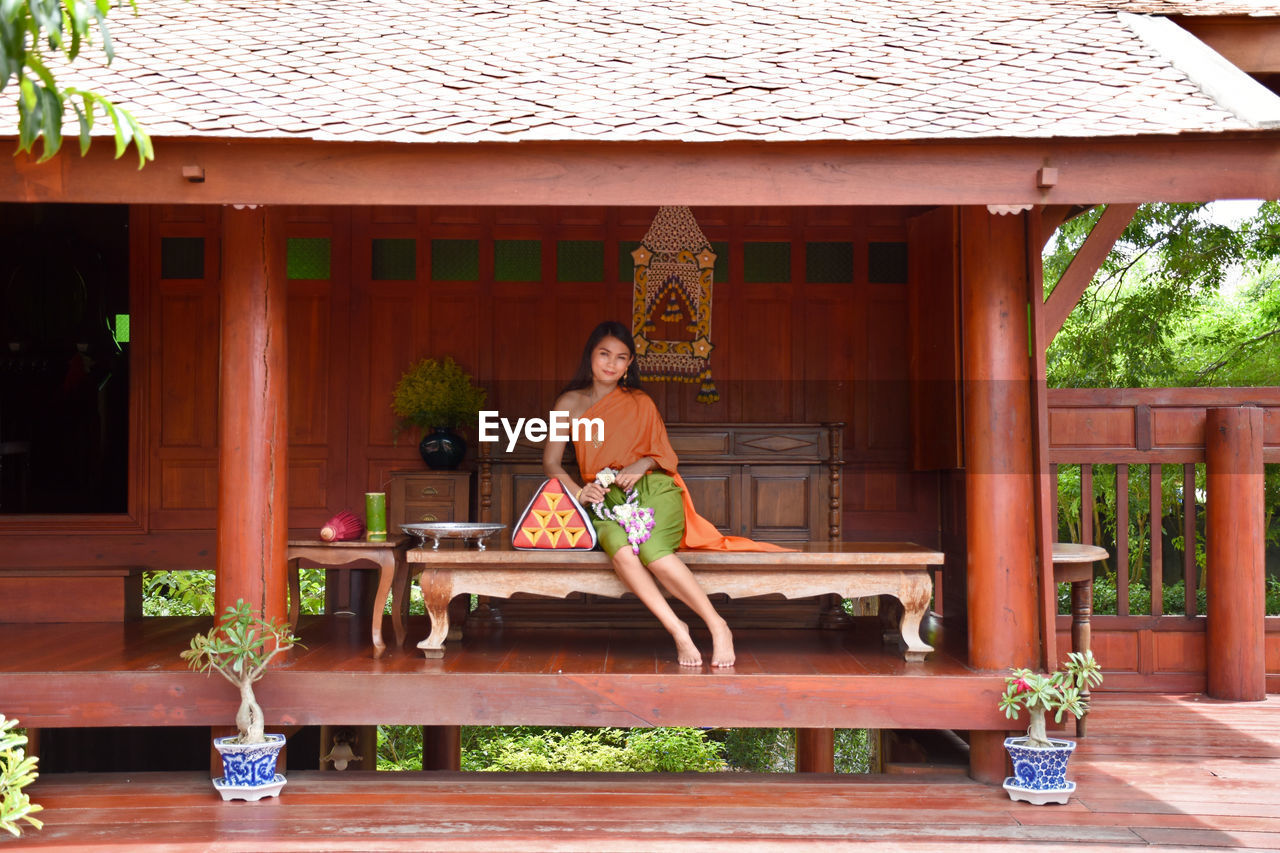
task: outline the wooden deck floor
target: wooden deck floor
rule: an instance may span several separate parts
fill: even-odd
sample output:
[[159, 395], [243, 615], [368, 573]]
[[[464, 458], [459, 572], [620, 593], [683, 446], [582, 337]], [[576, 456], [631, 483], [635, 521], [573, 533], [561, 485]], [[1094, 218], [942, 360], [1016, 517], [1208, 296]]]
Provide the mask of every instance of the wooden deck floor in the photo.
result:
[[[425, 660], [412, 644], [428, 632], [425, 620], [411, 621], [407, 646], [375, 660], [365, 623], [337, 617], [304, 617], [298, 630], [304, 641], [256, 689], [270, 724], [499, 724], [644, 726], [653, 725], [1004, 729], [1004, 720], [995, 707], [1003, 679], [971, 671], [960, 656], [935, 637], [940, 648], [924, 663], [906, 663], [896, 648], [883, 646], [874, 621], [843, 630], [744, 629], [736, 634], [737, 664], [726, 671], [678, 666], [671, 641], [660, 629], [514, 629], [469, 635], [438, 660]], [[222, 680], [188, 672], [178, 656], [191, 636], [211, 624], [208, 618], [156, 618], [121, 624], [0, 625], [0, 695], [6, 696], [5, 713], [35, 727], [98, 726], [220, 725], [233, 718], [236, 695]], [[709, 652], [709, 638], [694, 634]]]
[[201, 774], [83, 775], [41, 778], [31, 793], [45, 808], [46, 828], [17, 842], [0, 840], [0, 850], [328, 851], [333, 850], [565, 851], [969, 850], [1018, 849], [1280, 849], [1280, 696], [1260, 703], [1223, 703], [1192, 697], [1102, 693], [1071, 767], [1080, 792], [1068, 805], [1037, 807], [1009, 801], [1002, 790], [960, 778], [718, 775], [632, 775], [381, 774], [293, 773], [281, 799], [254, 804], [221, 802]]

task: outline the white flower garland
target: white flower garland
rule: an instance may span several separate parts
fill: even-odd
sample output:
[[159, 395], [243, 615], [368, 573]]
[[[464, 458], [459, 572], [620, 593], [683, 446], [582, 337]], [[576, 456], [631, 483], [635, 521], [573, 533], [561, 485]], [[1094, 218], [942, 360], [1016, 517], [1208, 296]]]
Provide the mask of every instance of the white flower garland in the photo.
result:
[[[593, 504], [593, 508], [598, 518], [613, 520], [625, 530], [633, 553], [638, 555], [641, 545], [649, 539], [655, 526], [655, 514], [652, 508], [639, 506], [637, 489], [633, 488], [625, 493], [625, 502], [610, 509], [606, 507], [604, 501]], [[606, 468], [597, 473], [595, 482], [602, 486], [606, 491], [611, 487], [616, 479], [618, 472], [610, 468]]]

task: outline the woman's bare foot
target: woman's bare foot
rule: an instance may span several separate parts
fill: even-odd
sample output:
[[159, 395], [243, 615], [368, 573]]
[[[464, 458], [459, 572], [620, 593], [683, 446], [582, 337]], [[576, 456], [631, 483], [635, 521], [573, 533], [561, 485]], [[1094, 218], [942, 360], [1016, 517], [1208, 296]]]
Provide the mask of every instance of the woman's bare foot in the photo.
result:
[[678, 630], [672, 634], [676, 644], [679, 665], [693, 667], [702, 665], [702, 658], [700, 652], [690, 636], [687, 624], [681, 621]]
[[731, 632], [726, 622], [721, 619], [717, 625], [709, 625], [713, 640], [712, 667], [730, 667], [734, 665], [736, 659]]

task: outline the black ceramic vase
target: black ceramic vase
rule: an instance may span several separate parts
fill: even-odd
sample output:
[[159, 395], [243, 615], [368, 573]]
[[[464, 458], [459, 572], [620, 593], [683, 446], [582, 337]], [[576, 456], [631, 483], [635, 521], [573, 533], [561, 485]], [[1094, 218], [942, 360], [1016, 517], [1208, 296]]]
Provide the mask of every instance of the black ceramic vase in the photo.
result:
[[432, 469], [457, 469], [466, 454], [466, 443], [459, 434], [448, 428], [438, 427], [423, 437], [419, 445], [419, 451], [425, 463]]

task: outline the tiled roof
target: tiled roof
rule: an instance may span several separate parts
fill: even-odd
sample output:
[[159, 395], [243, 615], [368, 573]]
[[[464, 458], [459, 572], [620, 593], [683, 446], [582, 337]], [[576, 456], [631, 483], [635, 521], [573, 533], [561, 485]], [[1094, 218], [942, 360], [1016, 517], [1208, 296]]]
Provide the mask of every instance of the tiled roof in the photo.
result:
[[59, 80], [96, 87], [131, 108], [154, 136], [289, 138], [425, 142], [557, 140], [845, 140], [1118, 136], [1249, 129], [1249, 124], [1219, 105], [1136, 36], [1113, 9], [1177, 4], [1090, 0], [688, 0], [431, 0], [140, 0], [138, 17], [117, 10], [111, 17], [117, 57], [110, 69], [97, 68], [88, 55]]
[[1212, 16], [1242, 15], [1253, 16], [1280, 16], [1280, 6], [1272, 0], [1111, 0], [1102, 4], [1113, 9], [1145, 14]]

